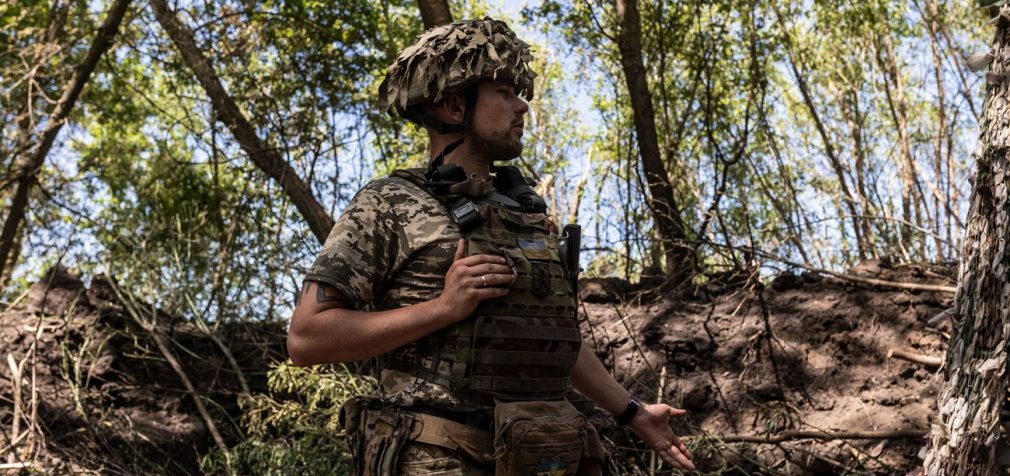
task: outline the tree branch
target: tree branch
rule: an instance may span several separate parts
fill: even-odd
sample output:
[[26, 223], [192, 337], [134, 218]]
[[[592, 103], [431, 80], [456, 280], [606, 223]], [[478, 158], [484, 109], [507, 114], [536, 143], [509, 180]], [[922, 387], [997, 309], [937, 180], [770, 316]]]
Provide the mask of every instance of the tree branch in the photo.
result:
[[333, 219], [316, 199], [308, 185], [299, 177], [294, 169], [280, 154], [277, 148], [271, 146], [257, 136], [255, 129], [226, 90], [206, 55], [196, 44], [194, 32], [180, 21], [164, 0], [150, 0], [156, 18], [178, 49], [184, 61], [194, 74], [209, 98], [216, 115], [229, 129], [242, 149], [259, 169], [276, 181], [301, 214], [320, 243], [324, 242], [334, 223]]
[[642, 60], [641, 23], [637, 0], [617, 0], [616, 11], [620, 27], [618, 42], [622, 67], [632, 108], [639, 153], [645, 174], [645, 181], [649, 191], [649, 206], [653, 213], [654, 219], [663, 240], [663, 245], [666, 256], [666, 273], [677, 281], [692, 276], [695, 269], [694, 251], [687, 237], [687, 229], [680, 215], [674, 194], [674, 190], [660, 152], [651, 95], [647, 79], [647, 73]]
[[65, 123], [79, 96], [102, 55], [110, 48], [131, 0], [116, 0], [112, 5], [92, 42], [84, 59], [76, 68], [62, 95], [50, 114], [38, 145], [27, 155], [20, 156], [15, 162], [14, 173], [17, 183], [8, 214], [0, 234], [0, 284], [5, 280], [6, 264], [12, 264], [11, 252], [24, 219], [29, 200], [29, 192], [36, 182], [37, 175], [57, 136]]

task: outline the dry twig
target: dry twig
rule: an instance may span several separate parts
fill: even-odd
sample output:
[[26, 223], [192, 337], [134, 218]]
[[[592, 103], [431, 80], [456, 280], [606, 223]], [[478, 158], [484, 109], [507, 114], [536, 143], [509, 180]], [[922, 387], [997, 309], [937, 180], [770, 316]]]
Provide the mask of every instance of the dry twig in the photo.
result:
[[740, 442], [775, 444], [788, 441], [808, 439], [827, 440], [857, 440], [911, 439], [924, 438], [928, 430], [920, 429], [900, 429], [887, 431], [842, 431], [838, 432], [826, 431], [807, 431], [791, 430], [772, 435], [729, 435], [715, 436], [715, 438], [725, 443], [742, 443]]
[[896, 358], [919, 364], [930, 370], [938, 370], [942, 364], [942, 358], [931, 356], [918, 354], [898, 349], [890, 349], [887, 353], [887, 358]]
[[152, 310], [152, 319], [149, 323], [141, 315], [139, 308], [129, 293], [123, 291], [113, 283], [112, 287], [128, 315], [143, 329], [151, 335], [160, 352], [178, 376], [190, 395], [193, 399], [198, 412], [203, 420], [217, 447], [227, 455], [228, 448], [217, 427], [195, 387], [183, 368], [172, 352], [168, 342], [169, 338], [164, 335], [158, 328], [156, 324], [156, 310]]

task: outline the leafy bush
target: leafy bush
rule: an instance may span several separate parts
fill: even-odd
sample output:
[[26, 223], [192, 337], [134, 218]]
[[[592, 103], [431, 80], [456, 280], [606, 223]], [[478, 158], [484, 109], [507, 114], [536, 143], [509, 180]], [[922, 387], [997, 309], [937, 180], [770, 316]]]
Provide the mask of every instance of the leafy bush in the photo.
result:
[[241, 422], [247, 437], [227, 452], [213, 451], [200, 462], [205, 474], [310, 475], [350, 474], [352, 461], [339, 424], [339, 407], [351, 397], [372, 392], [376, 386], [373, 379], [353, 374], [345, 367], [320, 366], [303, 368], [284, 362], [273, 366], [268, 372], [269, 393], [244, 396], [239, 402], [243, 412]]

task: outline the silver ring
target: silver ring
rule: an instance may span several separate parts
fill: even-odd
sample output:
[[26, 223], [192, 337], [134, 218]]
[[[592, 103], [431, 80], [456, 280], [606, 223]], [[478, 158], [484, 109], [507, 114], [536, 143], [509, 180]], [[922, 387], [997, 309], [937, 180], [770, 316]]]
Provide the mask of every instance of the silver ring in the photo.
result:
[[481, 275], [480, 277], [482, 281], [482, 288], [487, 286], [486, 275]]

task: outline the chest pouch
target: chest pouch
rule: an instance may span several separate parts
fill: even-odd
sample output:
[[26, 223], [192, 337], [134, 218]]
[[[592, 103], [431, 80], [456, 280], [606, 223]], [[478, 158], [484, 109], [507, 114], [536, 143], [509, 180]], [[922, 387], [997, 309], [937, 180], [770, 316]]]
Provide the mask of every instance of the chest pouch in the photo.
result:
[[583, 414], [576, 409], [566, 400], [557, 401], [499, 402], [494, 409], [495, 432], [493, 457], [496, 461], [495, 476], [549, 476], [600, 475], [602, 471], [603, 447], [595, 430]]

